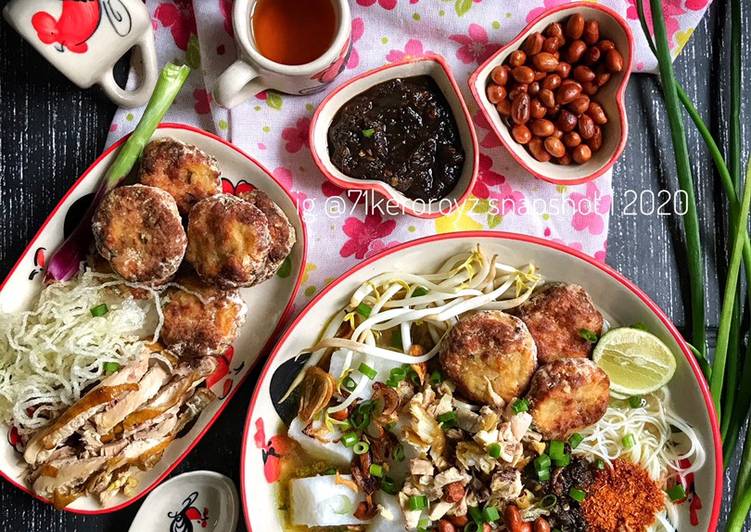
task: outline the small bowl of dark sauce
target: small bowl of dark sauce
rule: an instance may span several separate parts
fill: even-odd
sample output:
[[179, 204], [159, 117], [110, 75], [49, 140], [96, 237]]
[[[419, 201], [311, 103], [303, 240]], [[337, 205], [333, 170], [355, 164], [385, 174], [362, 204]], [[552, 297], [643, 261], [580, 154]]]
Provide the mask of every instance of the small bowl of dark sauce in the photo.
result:
[[363, 73], [335, 89], [321, 104], [315, 114], [310, 129], [310, 145], [316, 164], [331, 182], [344, 189], [377, 191], [407, 214], [423, 218], [434, 218], [448, 214], [461, 205], [469, 194], [477, 178], [478, 158], [477, 140], [468, 110], [449, 67], [440, 56], [427, 55], [391, 64]]

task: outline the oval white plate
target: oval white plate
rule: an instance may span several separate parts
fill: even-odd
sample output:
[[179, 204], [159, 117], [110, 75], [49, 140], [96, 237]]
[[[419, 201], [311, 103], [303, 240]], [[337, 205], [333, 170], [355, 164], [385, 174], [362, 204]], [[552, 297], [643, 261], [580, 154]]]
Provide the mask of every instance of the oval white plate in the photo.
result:
[[[141, 476], [137, 492], [131, 497], [117, 496], [104, 508], [92, 497], [82, 497], [65, 509], [76, 513], [95, 514], [112, 512], [132, 503], [152, 490], [173, 468], [177, 466], [215, 421], [259, 357], [263, 353], [278, 327], [290, 313], [293, 301], [301, 282], [307, 248], [304, 224], [291, 197], [266, 169], [235, 147], [210, 133], [182, 124], [161, 124], [153, 138], [170, 137], [195, 145], [218, 159], [224, 192], [232, 193], [252, 185], [267, 193], [284, 211], [297, 232], [298, 239], [289, 258], [290, 263], [284, 278], [278, 275], [258, 286], [242, 290], [243, 297], [249, 303], [249, 316], [234, 346], [220, 360], [219, 368], [207, 381], [218, 398], [204, 410], [188, 433], [171, 444], [155, 468]], [[0, 310], [9, 312], [26, 309], [35, 299], [42, 285], [44, 263], [46, 256], [57, 248], [67, 234], [73, 229], [88, 205], [87, 197], [95, 191], [102, 176], [113, 159], [115, 150], [123, 143], [123, 138], [100, 156], [75, 183], [49, 216], [0, 287]], [[13, 436], [7, 425], [0, 425], [0, 475], [19, 488], [31, 494], [23, 479], [25, 470], [23, 461], [11, 443]]]
[[129, 532], [160, 532], [164, 531], [187, 532], [191, 530], [201, 530], [207, 532], [235, 532], [239, 516], [239, 498], [233, 482], [228, 477], [212, 471], [196, 471], [178, 475], [165, 482], [152, 491], [144, 501], [130, 527]]
[[[609, 267], [573, 249], [524, 235], [492, 232], [471, 232], [431, 236], [391, 248], [363, 262], [329, 285], [303, 310], [287, 330], [269, 358], [253, 396], [246, 421], [241, 476], [241, 489], [246, 522], [250, 530], [268, 532], [282, 529], [279, 512], [269, 512], [269, 508], [278, 508], [277, 493], [274, 483], [278, 476], [278, 455], [283, 454], [282, 440], [275, 440], [275, 435], [286, 433], [286, 428], [274, 405], [301, 364], [290, 361], [296, 354], [315, 343], [328, 320], [348, 303], [352, 293], [359, 285], [378, 274], [389, 271], [422, 273], [436, 270], [444, 260], [479, 243], [490, 255], [497, 253], [503, 261], [512, 264], [535, 263], [547, 279], [578, 283], [586, 288], [597, 305], [612, 324], [643, 323], [666, 343], [677, 356], [677, 371], [669, 386], [676, 411], [695, 428], [707, 452], [707, 462], [695, 476], [696, 491], [705, 506], [698, 514], [698, 527], [690, 527], [687, 505], [681, 507], [682, 530], [706, 531], [715, 529], [722, 496], [722, 462], [719, 429], [706, 384], [694, 359], [685, 342], [665, 314], [638, 288]], [[291, 414], [288, 407], [280, 409], [288, 418]]]

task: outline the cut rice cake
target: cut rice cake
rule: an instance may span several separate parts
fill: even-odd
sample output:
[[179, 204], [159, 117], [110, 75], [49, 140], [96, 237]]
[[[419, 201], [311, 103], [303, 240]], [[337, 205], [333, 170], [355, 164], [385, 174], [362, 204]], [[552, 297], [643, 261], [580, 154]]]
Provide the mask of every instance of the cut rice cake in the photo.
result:
[[[333, 466], [349, 467], [354, 455], [352, 449], [346, 447], [338, 441], [341, 436], [341, 432], [328, 433], [328, 442], [324, 442], [317, 438], [309, 436], [303, 432], [305, 426], [299, 417], [294, 418], [289, 427], [288, 436], [300, 444], [303, 450], [313, 458], [329, 463]], [[322, 427], [322, 422], [315, 420], [312, 422], [314, 430]]]
[[[351, 487], [337, 482], [335, 474], [289, 480], [289, 487], [292, 524], [313, 527], [331, 527], [338, 526], [359, 525], [367, 523], [354, 517], [354, 513], [359, 503], [364, 500], [362, 493], [353, 491]], [[341, 475], [340, 479], [348, 483], [353, 483], [351, 475]]]

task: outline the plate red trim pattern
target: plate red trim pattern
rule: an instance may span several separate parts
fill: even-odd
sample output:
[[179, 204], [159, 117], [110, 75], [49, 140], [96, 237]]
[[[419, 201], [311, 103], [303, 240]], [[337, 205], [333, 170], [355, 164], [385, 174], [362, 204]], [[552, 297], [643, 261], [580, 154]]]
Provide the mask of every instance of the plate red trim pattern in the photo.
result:
[[583, 2], [565, 3], [553, 8], [546, 10], [532, 21], [513, 39], [497, 51], [473, 72], [468, 81], [469, 88], [489, 126], [514, 160], [529, 173], [542, 180], [559, 185], [576, 185], [592, 181], [611, 169], [624, 150], [628, 139], [628, 125], [624, 101], [626, 87], [631, 74], [630, 64], [617, 91], [615, 97], [621, 129], [621, 137], [619, 143], [610, 159], [603, 167], [589, 175], [576, 179], [558, 179], [541, 174], [530, 167], [524, 161], [517, 153], [516, 149], [524, 149], [521, 145], [509, 145], [493, 122], [491, 114], [483, 103], [482, 95], [477, 91], [477, 81], [481, 72], [501, 54], [510, 48], [518, 46], [524, 36], [541, 20], [564, 10], [575, 8], [587, 8], [601, 11], [612, 17], [617, 24], [623, 29], [628, 42], [631, 58], [633, 63], [634, 37], [629, 26], [618, 13], [606, 6], [587, 1]]
[[[447, 215], [463, 204], [471, 193], [476, 182], [479, 170], [479, 146], [475, 129], [472, 119], [461, 91], [450, 67], [443, 57], [435, 54], [425, 54], [381, 66], [377, 68], [364, 72], [348, 80], [334, 89], [319, 105], [314, 114], [309, 129], [309, 144], [311, 153], [315, 163], [319, 169], [330, 182], [345, 190], [359, 190], [376, 191], [387, 199], [400, 205], [407, 214], [420, 218], [431, 219]], [[456, 201], [452, 201], [450, 208], [431, 213], [422, 211], [415, 211], [405, 206], [402, 201], [395, 198], [394, 194], [379, 181], [368, 181], [364, 180], [360, 183], [354, 183], [340, 179], [329, 171], [319, 155], [319, 150], [326, 150], [328, 146], [317, 146], [314, 137], [314, 131], [321, 112], [338, 93], [352, 84], [380, 72], [413, 63], [425, 62], [430, 61], [437, 63], [445, 73], [462, 110], [462, 117], [468, 125], [470, 140], [473, 150], [472, 170], [471, 177], [466, 189]]]
[[247, 442], [251, 435], [251, 428], [254, 423], [263, 427], [262, 419], [258, 418], [253, 422], [254, 409], [261, 389], [260, 384], [265, 381], [273, 361], [279, 354], [279, 349], [316, 304], [337, 286], [356, 272], [383, 258], [406, 249], [426, 243], [454, 239], [468, 239], [491, 238], [529, 243], [556, 250], [577, 258], [608, 275], [639, 298], [663, 324], [679, 346], [693, 373], [705, 403], [711, 425], [716, 468], [715, 475], [715, 490], [713, 498], [709, 532], [716, 532], [723, 492], [723, 468], [722, 445], [718, 420], [708, 386], [698, 365], [685, 340], [663, 311], [637, 286], [615, 270], [578, 250], [553, 242], [522, 234], [485, 231], [468, 231], [428, 236], [386, 249], [355, 266], [328, 285], [300, 312], [278, 341], [277, 346], [268, 357], [260, 375], [252, 396], [245, 423], [241, 459], [241, 493], [244, 518], [249, 532], [253, 530], [247, 505], [246, 480], [245, 475]]
[[[250, 374], [252, 369], [268, 352], [289, 318], [302, 282], [302, 275], [307, 259], [307, 229], [304, 221], [301, 217], [302, 236], [298, 241], [302, 246], [301, 264], [293, 290], [276, 327], [254, 363], [223, 399], [215, 415], [209, 420], [204, 428], [194, 439], [185, 450], [163, 473], [138, 495], [116, 506], [94, 510], [83, 510], [66, 507], [64, 510], [71, 513], [85, 515], [100, 515], [115, 512], [132, 504], [144, 497], [165, 479], [185, 458], [200, 441], [225, 409], [234, 395]], [[107, 149], [84, 171], [50, 213], [23, 252], [0, 286], [0, 292], [23, 262], [24, 258], [68, 198], [91, 172], [108, 156], [122, 145], [130, 135], [129, 133]], [[288, 190], [262, 165], [258, 161], [227, 141], [213, 134], [186, 124], [174, 123], [161, 123], [157, 129], [162, 130], [172, 129], [189, 131], [214, 140], [230, 148], [257, 167], [283, 191], [294, 206], [295, 202]], [[0, 477], [36, 499], [46, 503], [51, 504], [48, 500], [35, 494], [26, 486], [11, 478], [0, 470]]]

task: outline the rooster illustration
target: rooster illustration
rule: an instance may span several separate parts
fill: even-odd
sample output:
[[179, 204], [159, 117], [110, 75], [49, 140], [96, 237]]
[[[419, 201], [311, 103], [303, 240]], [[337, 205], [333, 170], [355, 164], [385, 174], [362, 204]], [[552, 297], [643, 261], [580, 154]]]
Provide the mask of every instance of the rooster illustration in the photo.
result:
[[62, 11], [58, 19], [44, 11], [36, 12], [32, 18], [32, 24], [37, 33], [39, 39], [46, 44], [54, 44], [56, 49], [60, 52], [69, 51], [82, 54], [88, 51], [89, 47], [87, 42], [94, 34], [99, 26], [103, 12], [119, 36], [126, 36], [130, 31], [132, 22], [130, 14], [121, 0], [114, 0], [118, 7], [113, 6], [113, 0], [62, 0]]

